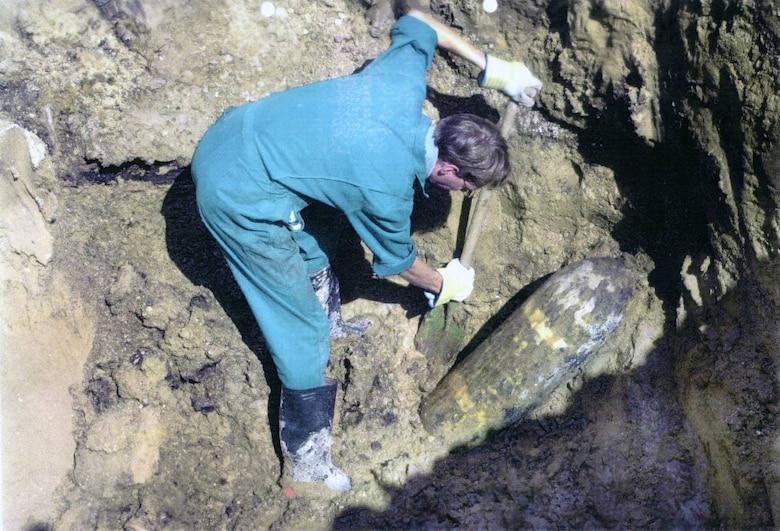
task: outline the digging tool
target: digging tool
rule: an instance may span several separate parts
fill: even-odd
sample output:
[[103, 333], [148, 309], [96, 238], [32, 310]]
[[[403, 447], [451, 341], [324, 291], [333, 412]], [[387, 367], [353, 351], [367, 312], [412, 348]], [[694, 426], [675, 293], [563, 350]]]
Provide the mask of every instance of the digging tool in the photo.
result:
[[[460, 349], [465, 338], [465, 323], [467, 315], [458, 302], [453, 301], [432, 309], [423, 317], [415, 337], [415, 347], [425, 355], [431, 365], [445, 370], [449, 368]], [[477, 193], [476, 205], [469, 221], [463, 248], [459, 261], [467, 268], [471, 267], [474, 253], [487, 213], [487, 209], [493, 190], [482, 187]], [[501, 134], [507, 140], [513, 128], [518, 108], [518, 104], [510, 100], [506, 107], [501, 124]]]

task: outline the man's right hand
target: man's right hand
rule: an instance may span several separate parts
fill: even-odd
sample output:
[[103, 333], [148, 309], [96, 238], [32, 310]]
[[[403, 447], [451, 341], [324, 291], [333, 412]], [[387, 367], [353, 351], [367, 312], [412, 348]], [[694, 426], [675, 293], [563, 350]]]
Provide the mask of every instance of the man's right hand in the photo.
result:
[[467, 268], [462, 265], [459, 259], [454, 259], [448, 263], [446, 267], [437, 270], [442, 277], [442, 288], [438, 295], [426, 291], [425, 294], [431, 308], [445, 304], [453, 300], [461, 302], [467, 298], [472, 292], [474, 283], [475, 273], [474, 268]]

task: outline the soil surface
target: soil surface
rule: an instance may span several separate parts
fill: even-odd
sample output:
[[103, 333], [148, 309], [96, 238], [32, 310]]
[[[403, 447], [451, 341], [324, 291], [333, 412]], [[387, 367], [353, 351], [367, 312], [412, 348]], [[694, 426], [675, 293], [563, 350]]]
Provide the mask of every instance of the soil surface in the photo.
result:
[[[78, 402], [77, 449], [73, 486], [66, 497], [69, 508], [58, 522], [64, 528], [83, 522], [101, 528], [315, 528], [440, 528], [611, 527], [705, 527], [715, 519], [694, 469], [693, 446], [670, 374], [675, 368], [666, 348], [654, 348], [646, 359], [607, 363], [567, 382], [569, 387], [529, 419], [495, 434], [479, 446], [453, 451], [422, 428], [417, 411], [432, 369], [413, 345], [418, 315], [425, 310], [421, 294], [392, 282], [372, 278], [357, 242], [348, 242], [339, 269], [346, 297], [345, 316], [368, 315], [376, 322], [364, 338], [335, 342], [328, 374], [340, 380], [333, 460], [353, 476], [353, 491], [337, 496], [290, 496], [277, 485], [280, 468], [276, 430], [279, 385], [260, 334], [221, 257], [197, 218], [190, 176], [181, 171], [167, 184], [126, 181], [64, 189], [60, 197], [66, 209], [78, 205], [79, 218], [59, 225], [58, 241], [82, 242], [61, 250], [59, 257], [84, 299], [96, 301], [98, 328]], [[487, 318], [475, 305], [469, 318], [479, 324]], [[644, 303], [642, 317], [654, 314]]]

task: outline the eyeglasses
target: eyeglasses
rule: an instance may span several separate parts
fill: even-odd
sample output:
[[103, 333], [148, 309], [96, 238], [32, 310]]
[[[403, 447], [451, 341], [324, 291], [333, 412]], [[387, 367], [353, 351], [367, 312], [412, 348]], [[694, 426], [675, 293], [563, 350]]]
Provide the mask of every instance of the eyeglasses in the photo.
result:
[[473, 198], [475, 191], [474, 189], [468, 188], [467, 183], [467, 182], [462, 176], [458, 175], [458, 177], [460, 177], [463, 182], [463, 184], [459, 191], [463, 192], [466, 198]]

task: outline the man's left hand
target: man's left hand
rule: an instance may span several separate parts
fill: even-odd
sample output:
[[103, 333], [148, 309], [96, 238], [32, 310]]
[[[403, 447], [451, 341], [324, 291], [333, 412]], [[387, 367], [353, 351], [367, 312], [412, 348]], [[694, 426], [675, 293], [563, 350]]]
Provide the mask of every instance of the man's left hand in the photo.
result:
[[532, 74], [530, 70], [522, 62], [516, 61], [510, 62], [488, 55], [485, 70], [479, 75], [479, 82], [481, 86], [502, 91], [518, 103], [528, 107], [534, 107], [534, 99], [543, 86], [542, 82]]

